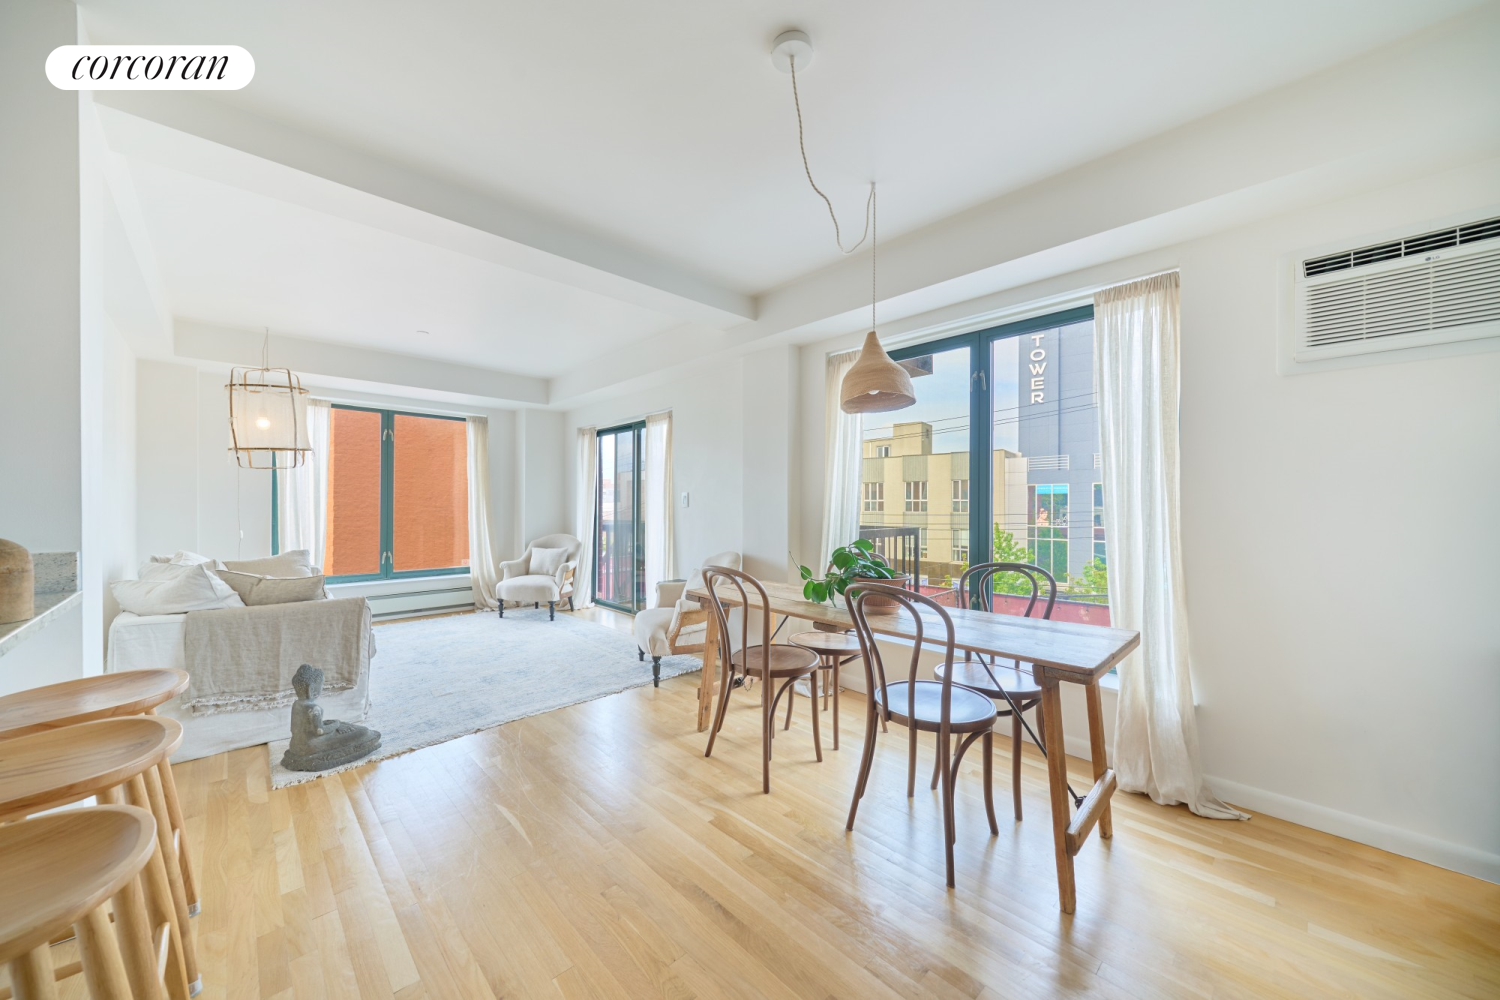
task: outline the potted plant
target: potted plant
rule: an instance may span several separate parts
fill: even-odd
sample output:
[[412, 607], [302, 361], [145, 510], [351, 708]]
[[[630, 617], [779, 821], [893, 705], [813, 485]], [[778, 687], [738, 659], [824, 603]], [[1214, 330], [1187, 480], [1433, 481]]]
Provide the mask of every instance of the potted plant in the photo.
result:
[[[820, 603], [826, 601], [837, 608], [836, 597], [862, 582], [885, 584], [906, 589], [910, 583], [910, 574], [896, 574], [874, 550], [873, 542], [867, 539], [859, 539], [833, 550], [827, 572], [819, 579], [808, 566], [799, 565], [799, 571], [804, 583], [804, 595], [808, 600]], [[867, 600], [870, 608], [895, 608], [895, 600], [880, 596], [872, 596]]]

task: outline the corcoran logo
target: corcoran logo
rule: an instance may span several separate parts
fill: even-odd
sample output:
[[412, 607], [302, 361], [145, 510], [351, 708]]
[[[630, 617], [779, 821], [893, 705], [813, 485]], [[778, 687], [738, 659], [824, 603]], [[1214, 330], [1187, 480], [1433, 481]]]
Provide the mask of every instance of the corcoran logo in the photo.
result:
[[53, 86], [67, 90], [237, 90], [246, 86], [255, 74], [254, 58], [243, 47], [231, 45], [68, 45], [52, 50], [46, 61], [46, 74]]

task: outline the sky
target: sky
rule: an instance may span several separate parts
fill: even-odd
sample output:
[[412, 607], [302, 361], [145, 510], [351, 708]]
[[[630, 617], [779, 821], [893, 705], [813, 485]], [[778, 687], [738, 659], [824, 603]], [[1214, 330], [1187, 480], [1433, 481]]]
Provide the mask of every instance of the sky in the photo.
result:
[[[913, 381], [918, 398], [916, 404], [903, 410], [866, 416], [864, 436], [868, 439], [890, 436], [893, 422], [927, 422], [933, 426], [933, 449], [935, 453], [969, 450], [969, 379], [968, 348], [956, 348], [933, 355], [933, 374], [916, 377]], [[1019, 404], [1018, 351], [1021, 337], [1010, 337], [994, 342], [992, 406], [1013, 417]], [[1018, 451], [1018, 430], [1014, 419], [1003, 419], [994, 428], [993, 447]]]

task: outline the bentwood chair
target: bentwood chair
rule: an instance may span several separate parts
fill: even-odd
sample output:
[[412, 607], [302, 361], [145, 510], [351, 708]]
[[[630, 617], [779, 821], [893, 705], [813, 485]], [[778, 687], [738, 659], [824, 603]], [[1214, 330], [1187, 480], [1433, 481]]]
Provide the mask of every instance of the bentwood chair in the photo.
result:
[[[964, 662], [953, 665], [953, 682], [978, 691], [996, 702], [999, 716], [1011, 718], [1011, 762], [1014, 818], [1019, 822], [1022, 818], [1021, 771], [1021, 749], [1023, 728], [1046, 756], [1041, 714], [1035, 714], [1038, 731], [1032, 732], [1023, 715], [1040, 704], [1041, 692], [1028, 667], [1023, 668], [1019, 660], [1009, 664], [988, 661], [965, 650]], [[994, 576], [1004, 573], [1014, 573], [1025, 578], [1031, 591], [1023, 617], [1030, 617], [1037, 608], [1041, 589], [1039, 581], [1045, 581], [1046, 599], [1040, 618], [1050, 619], [1056, 600], [1056, 581], [1049, 572], [1035, 565], [1003, 562], [992, 562], [971, 566], [960, 578], [958, 589], [958, 606], [966, 608], [976, 604], [981, 611], [993, 612]], [[936, 788], [938, 777], [936, 760], [931, 787]]]
[[[956, 840], [955, 786], [962, 758], [974, 741], [982, 739], [984, 798], [991, 835], [999, 834], [992, 800], [993, 732], [998, 715], [994, 704], [982, 694], [953, 682], [955, 634], [951, 617], [941, 605], [925, 595], [886, 585], [862, 584], [850, 588], [850, 611], [861, 646], [868, 692], [864, 751], [846, 828], [852, 832], [858, 805], [866, 789], [874, 757], [878, 721], [886, 721], [909, 728], [908, 798], [912, 797], [919, 731], [937, 734], [944, 820], [947, 886], [955, 887], [953, 848]], [[906, 679], [888, 682], [881, 651], [869, 621], [871, 599], [895, 602], [895, 615], [909, 614], [914, 622], [915, 634]], [[940, 680], [917, 680], [919, 663], [924, 641], [943, 647], [943, 673]], [[931, 637], [925, 633], [934, 615], [942, 632]], [[950, 760], [951, 736], [962, 736]]]
[[705, 753], [706, 757], [711, 755], [717, 735], [723, 724], [727, 707], [737, 676], [746, 680], [757, 679], [761, 682], [761, 723], [763, 792], [770, 792], [769, 776], [776, 705], [798, 679], [808, 676], [811, 687], [810, 701], [814, 745], [817, 761], [822, 761], [817, 688], [820, 659], [818, 654], [799, 646], [772, 644], [771, 614], [767, 611], [761, 615], [760, 643], [750, 646], [749, 613], [740, 615], [739, 651], [734, 653], [729, 613], [724, 600], [737, 596], [738, 600], [730, 602], [746, 610], [755, 607], [749, 595], [754, 592], [762, 609], [770, 609], [769, 597], [760, 582], [747, 573], [725, 567], [705, 566], [703, 570], [704, 586], [710, 596], [711, 609], [718, 627], [719, 657], [724, 666], [719, 703]]
[[[157, 845], [156, 822], [144, 809], [119, 805], [105, 805], [52, 814], [0, 826], [0, 940], [0, 963], [9, 966], [10, 990], [18, 1000], [58, 998], [57, 982], [82, 972], [91, 1000], [161, 1000], [162, 988], [140, 881]], [[54, 968], [49, 942], [69, 936], [70, 929], [77, 942], [80, 962]]]

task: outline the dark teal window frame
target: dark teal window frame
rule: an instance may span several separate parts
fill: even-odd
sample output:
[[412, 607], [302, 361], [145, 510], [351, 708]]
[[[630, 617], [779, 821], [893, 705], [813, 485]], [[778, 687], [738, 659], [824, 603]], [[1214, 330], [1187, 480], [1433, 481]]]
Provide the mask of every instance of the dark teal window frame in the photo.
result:
[[[637, 547], [642, 545], [644, 532], [643, 485], [643, 465], [645, 420], [639, 420], [599, 429], [596, 433], [596, 479], [595, 516], [593, 545], [594, 565], [591, 569], [591, 584], [594, 590], [594, 603], [604, 607], [630, 614], [642, 611], [652, 595], [641, 595], [641, 607], [628, 606], [600, 599], [598, 595], [600, 547], [598, 543], [602, 530], [602, 509], [603, 479], [597, 442], [607, 435], [616, 435], [626, 431], [630, 432], [633, 450], [634, 490], [634, 514], [632, 530]], [[632, 594], [637, 590], [636, 581], [632, 580]]]
[[[326, 582], [333, 584], [407, 579], [468, 574], [471, 568], [465, 566], [399, 571], [394, 571], [393, 538], [393, 509], [395, 453], [395, 417], [404, 416], [464, 422], [464, 417], [333, 403], [332, 409], [375, 413], [380, 415], [380, 554], [379, 559], [380, 573], [326, 576]], [[273, 461], [271, 504], [272, 522], [271, 549], [273, 556], [279, 552], [279, 530], [278, 473]]]
[[1036, 331], [1091, 320], [1095, 314], [1091, 304], [976, 331], [903, 347], [889, 352], [894, 360], [901, 361], [961, 348], [968, 348], [971, 375], [969, 426], [970, 481], [969, 490], [969, 565], [991, 561], [993, 552], [992, 522], [993, 444], [991, 401], [991, 387], [994, 382], [993, 346], [996, 341], [1017, 337]]

